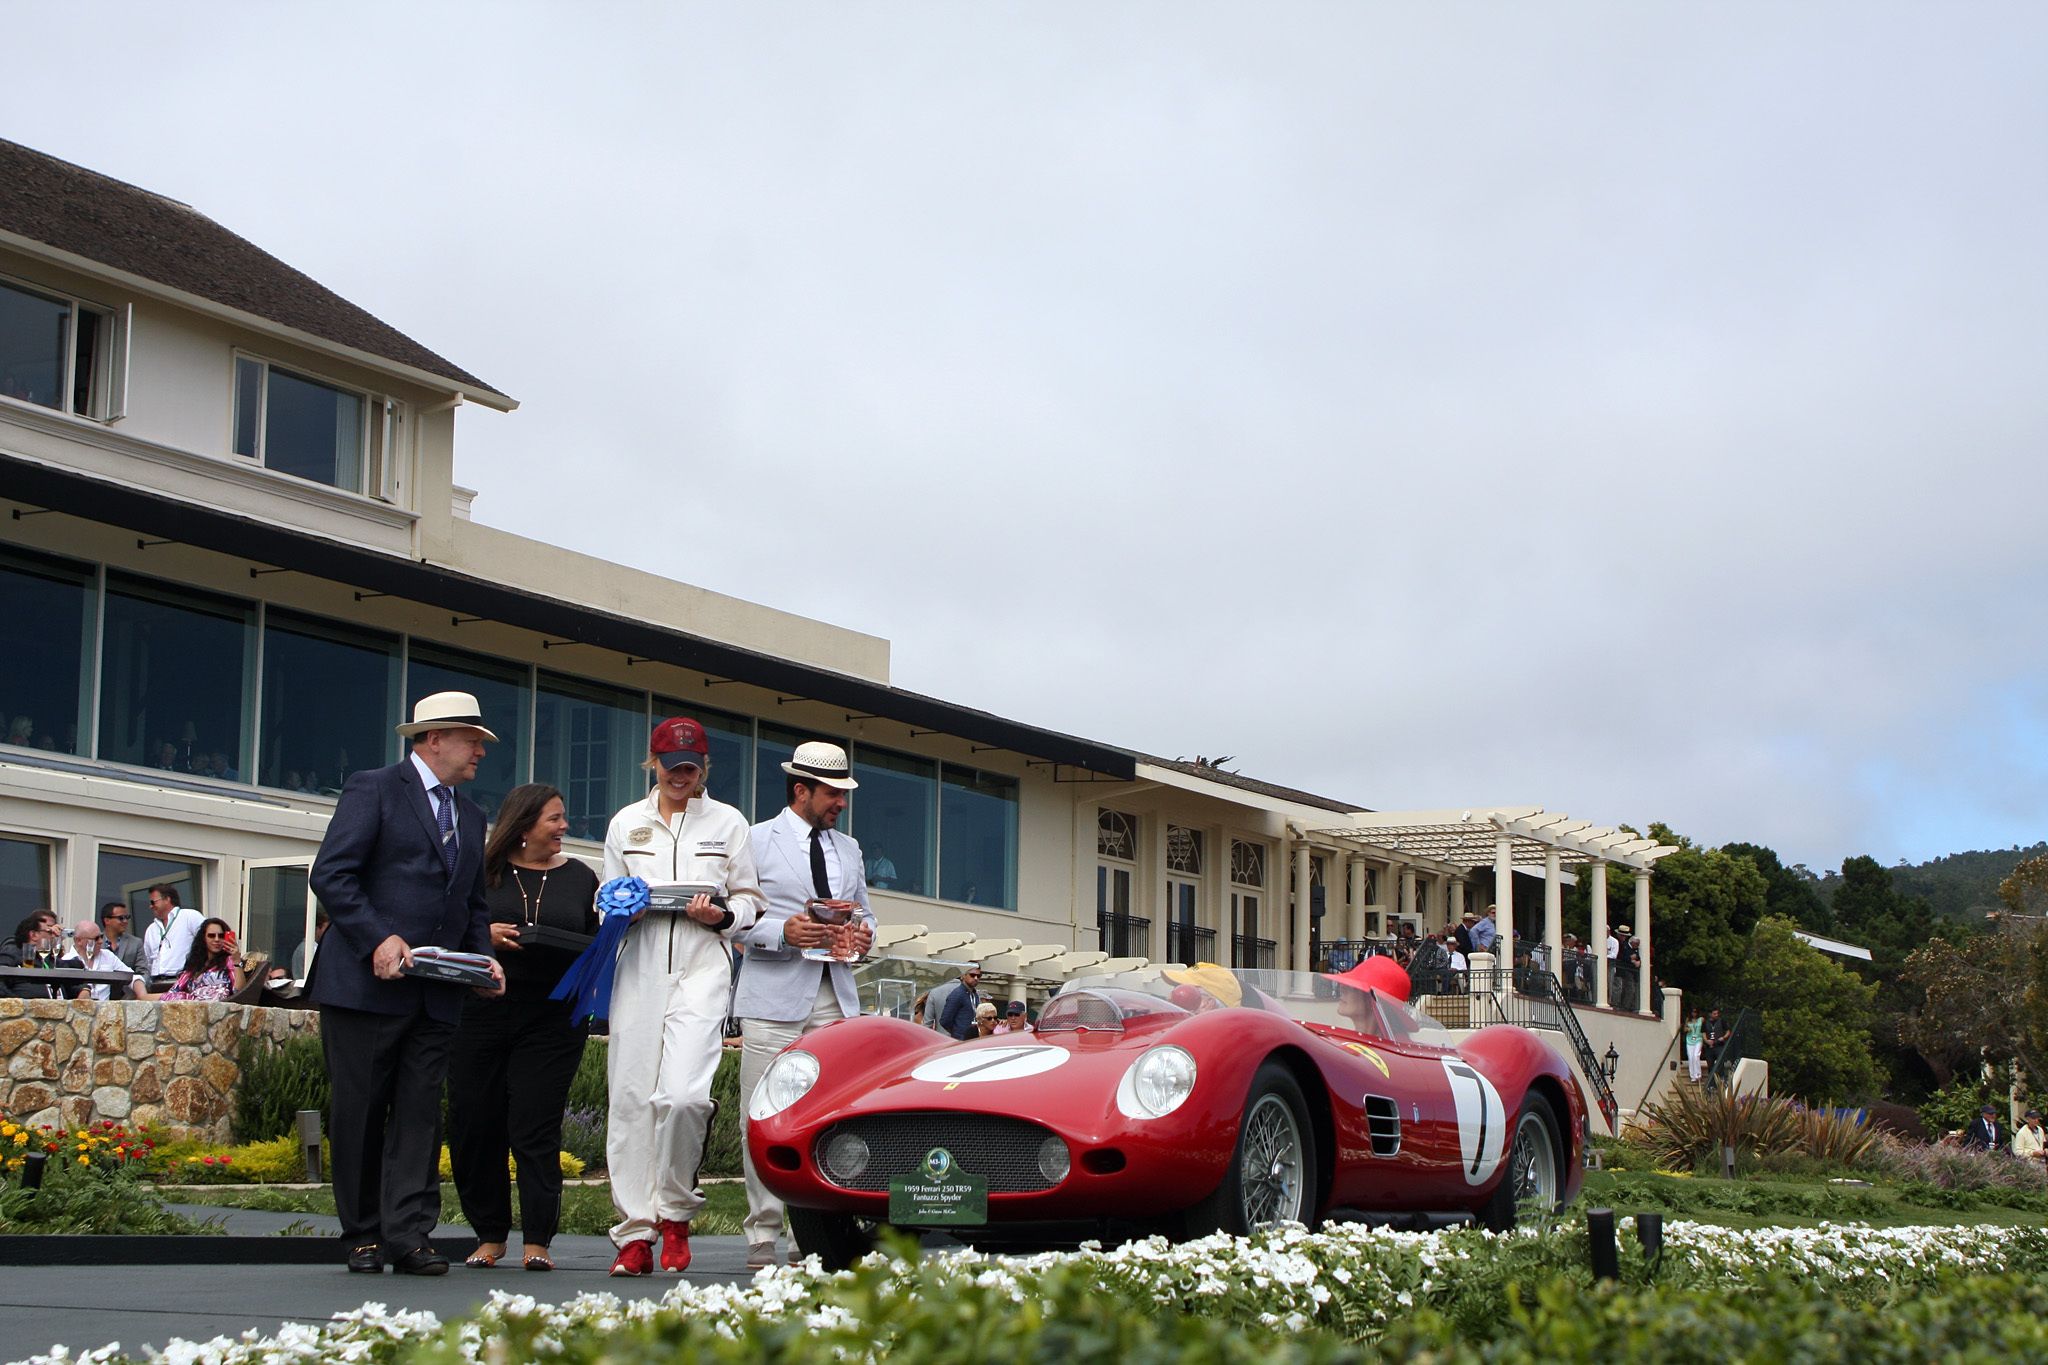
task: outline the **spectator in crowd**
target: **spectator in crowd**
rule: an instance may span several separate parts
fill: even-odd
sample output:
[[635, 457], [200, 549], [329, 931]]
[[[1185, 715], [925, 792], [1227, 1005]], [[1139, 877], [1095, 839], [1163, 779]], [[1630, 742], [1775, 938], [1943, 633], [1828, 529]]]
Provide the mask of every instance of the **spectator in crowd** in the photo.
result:
[[[72, 953], [57, 964], [62, 968], [102, 972], [128, 972], [139, 985], [142, 979], [107, 947], [99, 926], [89, 920], [80, 923], [71, 933]], [[112, 984], [91, 984], [77, 988], [75, 998], [107, 1001], [115, 997]], [[124, 998], [130, 988], [124, 987], [120, 989]]]
[[220, 918], [206, 918], [191, 945], [186, 962], [169, 989], [158, 998], [167, 1001], [224, 1001], [241, 991], [246, 983], [242, 965], [236, 955], [237, 946], [232, 929]]
[[1490, 904], [1486, 908], [1483, 916], [1474, 923], [1471, 933], [1472, 941], [1475, 951], [1494, 953], [1498, 930], [1496, 919], [1496, 906]]
[[146, 947], [142, 938], [132, 932], [132, 915], [127, 903], [113, 899], [102, 907], [100, 920], [106, 947], [131, 971], [147, 976], [149, 966]]
[[1445, 975], [1444, 990], [1448, 993], [1464, 993], [1467, 989], [1468, 956], [1461, 946], [1457, 937], [1453, 936], [1447, 947], [1449, 960]]
[[148, 972], [153, 981], [167, 979], [183, 970], [204, 918], [196, 911], [181, 906], [179, 893], [166, 883], [149, 888], [149, 903], [154, 919], [143, 933]]
[[[809, 1032], [861, 1013], [852, 962], [872, 944], [874, 917], [869, 909], [864, 859], [859, 843], [836, 827], [856, 783], [845, 751], [838, 745], [814, 741], [801, 744], [784, 764], [786, 805], [776, 816], [751, 827], [767, 909], [741, 937], [746, 956], [734, 997], [733, 1013], [740, 1019], [744, 1040], [738, 1099], [743, 1112], [773, 1057]], [[749, 1208], [741, 1229], [748, 1243], [748, 1268], [776, 1264], [778, 1239], [785, 1225], [784, 1206], [758, 1178], [749, 1148], [742, 1146]], [[813, 902], [836, 902], [853, 907], [845, 924], [829, 925], [812, 917]], [[830, 953], [844, 960], [826, 962], [806, 952]]]
[[1705, 1022], [1705, 1045], [1704, 1064], [1710, 1070], [1718, 1066], [1721, 1050], [1729, 1040], [1731, 1026], [1723, 1017], [1719, 1007], [1715, 1006], [1709, 1012]]
[[1687, 1009], [1683, 1030], [1684, 1046], [1689, 1078], [1695, 1085], [1702, 1079], [1702, 1060], [1705, 1036], [1705, 1021], [1696, 1008]]
[[911, 1022], [921, 1027], [926, 1025], [926, 1011], [932, 992], [928, 991], [916, 997], [912, 1004]]
[[1979, 1115], [1964, 1132], [1963, 1145], [1966, 1149], [1982, 1151], [1994, 1151], [2009, 1147], [2012, 1135], [1998, 1123], [1996, 1107], [1988, 1103], [1981, 1107]]
[[34, 734], [34, 723], [32, 717], [25, 715], [17, 715], [12, 719], [6, 743], [26, 747], [32, 745]]
[[2048, 1161], [2048, 1133], [2044, 1133], [2041, 1114], [2038, 1110], [2030, 1108], [2025, 1113], [2022, 1126], [2014, 1132], [2011, 1144], [2011, 1152], [2015, 1157], [2039, 1162]]
[[[20, 921], [13, 935], [0, 944], [0, 966], [14, 966], [44, 969], [58, 966], [57, 944], [59, 937], [58, 921], [52, 911], [38, 910]], [[55, 986], [44, 982], [21, 980], [9, 984], [6, 993], [18, 998], [40, 999], [61, 998], [62, 994]]]
[[635, 876], [651, 883], [691, 883], [710, 888], [677, 912], [643, 913], [628, 928], [616, 961], [610, 1016], [607, 1156], [612, 1199], [620, 1219], [609, 1232], [618, 1251], [610, 1274], [640, 1277], [656, 1268], [678, 1272], [690, 1265], [690, 1221], [705, 1200], [696, 1180], [714, 1108], [710, 1090], [724, 1047], [724, 1022], [734, 996], [728, 942], [751, 927], [766, 907], [750, 825], [740, 811], [705, 794], [709, 743], [698, 721], [672, 716], [653, 728], [644, 764], [655, 776], [653, 789], [612, 816], [605, 838], [604, 879]]
[[978, 966], [972, 966], [963, 971], [941, 1008], [938, 1028], [956, 1039], [964, 1040], [976, 1037], [975, 1014], [982, 1000], [978, 987], [982, 973]]
[[1443, 989], [1442, 975], [1449, 965], [1449, 957], [1438, 934], [1430, 933], [1419, 943], [1411, 959], [1410, 972], [1416, 988], [1421, 993], [1440, 993]]
[[1458, 952], [1468, 958], [1475, 949], [1473, 929], [1477, 921], [1477, 916], [1475, 912], [1468, 910], [1463, 913], [1460, 923], [1453, 930]]
[[1632, 1011], [1638, 1008], [1639, 965], [1641, 960], [1637, 955], [1637, 941], [1630, 926], [1622, 926], [1619, 931], [1622, 942], [1619, 954], [1614, 963], [1615, 975], [1610, 982], [1610, 1005], [1619, 1010]]
[[573, 1002], [549, 997], [577, 956], [573, 951], [524, 942], [522, 935], [541, 926], [589, 936], [598, 932], [597, 877], [587, 864], [561, 851], [568, 824], [563, 796], [551, 785], [532, 783], [516, 786], [505, 796], [483, 853], [492, 949], [505, 973], [506, 991], [501, 997], [468, 996], [450, 1051], [448, 1079], [448, 1141], [453, 1177], [464, 1213], [480, 1241], [465, 1264], [488, 1269], [506, 1255], [513, 1215], [507, 1156], [517, 1160], [523, 1267], [533, 1272], [553, 1269], [549, 1247], [560, 1222], [562, 1180], [558, 1156], [568, 1092], [584, 1053], [586, 1031], [572, 1020]]
[[1035, 1031], [1034, 1026], [1029, 1019], [1026, 1004], [1021, 1001], [1011, 1001], [1007, 1006], [1004, 1020], [996, 1025], [993, 1031], [996, 1034], [1027, 1034]]
[[975, 1037], [987, 1037], [992, 1036], [997, 1026], [998, 1016], [995, 1004], [991, 1001], [984, 1001], [975, 1008]]
[[308, 978], [312, 961], [330, 925], [330, 919], [324, 905], [316, 905], [312, 940], [301, 940], [293, 951], [290, 972], [291, 979], [303, 982]]
[[158, 747], [153, 765], [158, 770], [174, 771], [178, 769], [178, 758], [176, 746], [166, 739]]

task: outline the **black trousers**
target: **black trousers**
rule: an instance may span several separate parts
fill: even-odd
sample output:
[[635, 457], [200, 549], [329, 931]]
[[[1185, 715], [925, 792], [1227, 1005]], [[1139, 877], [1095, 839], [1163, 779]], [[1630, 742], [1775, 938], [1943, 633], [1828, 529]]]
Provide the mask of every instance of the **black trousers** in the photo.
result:
[[522, 1236], [527, 1246], [549, 1245], [559, 1226], [562, 1183], [559, 1151], [567, 1094], [584, 1052], [585, 1033], [571, 1024], [571, 1002], [528, 998], [472, 999], [466, 1001], [461, 1027], [455, 1036], [449, 1080], [449, 1144], [455, 1185], [466, 1217], [483, 1242], [505, 1242], [512, 1224], [507, 1152], [517, 1160]]
[[350, 1247], [379, 1243], [389, 1259], [429, 1244], [441, 1207], [438, 1171], [441, 1138], [440, 1099], [456, 1026], [430, 1018], [423, 1007], [407, 1015], [381, 1014], [322, 1004], [321, 1035], [332, 1094], [329, 1129], [335, 1199], [344, 1239]]

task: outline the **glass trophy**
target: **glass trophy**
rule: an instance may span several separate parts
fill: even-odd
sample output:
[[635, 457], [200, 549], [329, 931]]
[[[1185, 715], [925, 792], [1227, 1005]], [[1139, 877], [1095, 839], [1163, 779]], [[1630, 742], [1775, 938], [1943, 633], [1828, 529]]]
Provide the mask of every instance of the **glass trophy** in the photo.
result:
[[[811, 899], [806, 902], [805, 910], [813, 921], [837, 930], [849, 925], [859, 907], [855, 902], [832, 899]], [[816, 961], [850, 963], [860, 960], [859, 952], [836, 941], [832, 945], [804, 949], [802, 955], [805, 959]]]

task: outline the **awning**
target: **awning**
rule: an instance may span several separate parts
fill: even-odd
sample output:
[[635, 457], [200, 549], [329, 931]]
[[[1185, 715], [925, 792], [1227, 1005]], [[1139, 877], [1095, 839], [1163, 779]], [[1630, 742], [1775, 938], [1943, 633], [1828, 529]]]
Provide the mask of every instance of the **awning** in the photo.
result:
[[1507, 837], [1513, 866], [1541, 868], [1554, 851], [1562, 867], [1601, 861], [1648, 871], [1658, 859], [1678, 850], [1639, 835], [1544, 811], [1540, 806], [1455, 811], [1358, 813], [1350, 824], [1311, 830], [1311, 837], [1340, 841], [1376, 857], [1408, 861], [1427, 860], [1461, 868], [1494, 867], [1500, 838]]

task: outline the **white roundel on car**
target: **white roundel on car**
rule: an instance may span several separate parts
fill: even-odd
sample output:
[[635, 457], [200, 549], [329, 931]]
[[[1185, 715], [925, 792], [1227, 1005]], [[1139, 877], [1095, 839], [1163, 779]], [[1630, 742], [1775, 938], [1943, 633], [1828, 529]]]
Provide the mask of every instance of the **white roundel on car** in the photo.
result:
[[912, 1072], [915, 1080], [953, 1084], [957, 1083], [1017, 1080], [1049, 1071], [1063, 1064], [1068, 1058], [1067, 1049], [1044, 1044], [1010, 1045], [951, 1052], [925, 1061]]
[[1509, 1129], [1515, 1116], [1505, 1111], [1500, 1095], [1491, 1082], [1467, 1062], [1447, 1057], [1442, 1060], [1454, 1105], [1461, 1157], [1460, 1167], [1468, 1186], [1486, 1184], [1501, 1163]]

